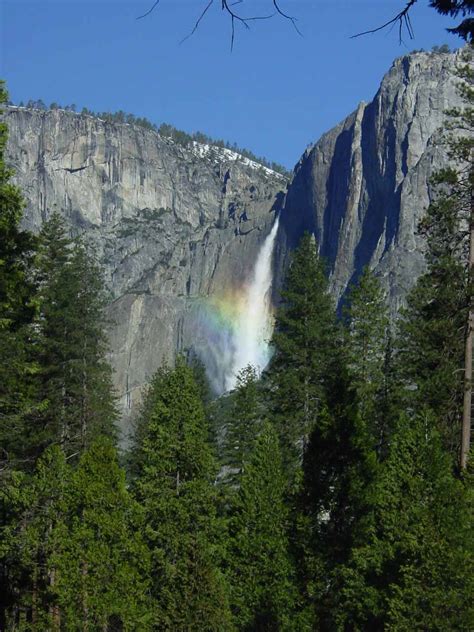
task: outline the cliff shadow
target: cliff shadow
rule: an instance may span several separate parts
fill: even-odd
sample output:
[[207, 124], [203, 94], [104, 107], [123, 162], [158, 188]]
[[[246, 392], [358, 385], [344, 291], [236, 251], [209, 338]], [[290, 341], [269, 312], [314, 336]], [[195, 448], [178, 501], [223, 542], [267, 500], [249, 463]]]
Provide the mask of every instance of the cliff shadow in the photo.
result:
[[389, 119], [382, 141], [383, 152], [380, 163], [375, 121], [375, 104], [371, 103], [366, 109], [362, 122], [361, 146], [362, 168], [367, 200], [365, 207], [358, 210], [363, 215], [360, 238], [354, 251], [354, 272], [349, 283], [355, 283], [360, 275], [364, 266], [369, 264], [375, 252], [380, 246], [380, 240], [384, 237], [383, 254], [397, 238], [400, 213], [401, 185], [396, 186], [396, 159], [395, 152], [397, 133], [393, 118]]
[[326, 184], [326, 204], [323, 215], [322, 240], [320, 247], [320, 254], [327, 261], [328, 271], [333, 271], [339, 248], [340, 238], [340, 229], [347, 212], [347, 200], [350, 187], [351, 177], [352, 148], [354, 135], [354, 123], [349, 129], [345, 129], [338, 136], [334, 148], [333, 157]]

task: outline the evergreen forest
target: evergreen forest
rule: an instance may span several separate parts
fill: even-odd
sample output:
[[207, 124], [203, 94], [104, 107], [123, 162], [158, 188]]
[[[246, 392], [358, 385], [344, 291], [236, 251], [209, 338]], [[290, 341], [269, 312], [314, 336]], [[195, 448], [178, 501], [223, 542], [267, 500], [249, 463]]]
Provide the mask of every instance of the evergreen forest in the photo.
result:
[[[202, 365], [184, 355], [155, 372], [137, 417], [133, 444], [125, 451], [118, 446], [116, 403], [107, 353], [105, 308], [108, 300], [97, 259], [86, 242], [71, 237], [60, 214], [51, 215], [37, 236], [20, 228], [24, 201], [4, 160], [8, 128], [1, 122], [0, 137], [0, 630], [7, 632], [46, 631], [296, 632], [417, 631], [474, 631], [473, 459], [466, 448], [466, 405], [470, 412], [471, 377], [466, 373], [473, 309], [472, 257], [473, 205], [472, 136], [446, 133], [452, 164], [434, 177], [437, 193], [418, 229], [426, 239], [427, 268], [408, 296], [407, 305], [395, 320], [389, 317], [386, 297], [378, 278], [366, 267], [349, 291], [340, 314], [329, 291], [327, 272], [313, 235], [304, 233], [287, 269], [272, 340], [273, 358], [262, 376], [250, 365], [240, 372], [235, 390], [216, 400], [211, 397]], [[466, 109], [450, 112], [451, 118], [472, 131], [474, 95], [472, 64], [461, 69]], [[2, 85], [1, 103], [9, 97]]]

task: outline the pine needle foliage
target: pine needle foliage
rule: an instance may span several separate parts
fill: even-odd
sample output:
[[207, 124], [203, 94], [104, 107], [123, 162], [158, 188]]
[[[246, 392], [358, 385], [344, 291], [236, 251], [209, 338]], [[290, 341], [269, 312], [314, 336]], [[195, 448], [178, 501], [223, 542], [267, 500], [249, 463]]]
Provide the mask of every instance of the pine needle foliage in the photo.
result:
[[370, 492], [373, 507], [358, 524], [354, 534], [354, 545], [349, 563], [334, 570], [334, 581], [338, 587], [331, 630], [362, 630], [373, 629], [402, 630], [467, 630], [473, 627], [474, 610], [472, 606], [474, 537], [472, 522], [472, 485], [467, 479], [463, 481], [453, 476], [451, 459], [443, 446], [430, 413], [422, 413], [414, 417], [401, 416], [391, 439], [390, 452]]
[[317, 255], [315, 240], [307, 232], [302, 238], [298, 248], [294, 251], [282, 294], [281, 306], [277, 309], [275, 328], [271, 343], [275, 352], [267, 374], [268, 394], [270, 414], [281, 436], [285, 466], [290, 470], [297, 469], [313, 426], [324, 408], [338, 362], [337, 346], [340, 339], [333, 301], [329, 294], [324, 264]]
[[95, 443], [84, 453], [75, 471], [67, 462], [59, 446], [48, 447], [38, 461], [33, 476], [16, 472], [4, 489], [2, 503], [10, 518], [3, 523], [0, 555], [8, 572], [9, 590], [6, 604], [7, 630], [63, 630], [106, 629], [110, 621], [120, 622], [123, 630], [147, 629], [150, 616], [148, 593], [148, 552], [142, 540], [142, 512], [126, 490], [124, 473], [119, 467], [115, 449], [106, 438]]
[[150, 630], [151, 604], [149, 597], [150, 555], [143, 538], [144, 520], [143, 511], [127, 490], [124, 471], [119, 466], [116, 450], [108, 438], [101, 438], [94, 441], [82, 455], [77, 467], [72, 475], [68, 499], [68, 523], [62, 534], [63, 539], [52, 555], [52, 564], [57, 570], [55, 597], [61, 620], [62, 629], [80, 632], [85, 629], [97, 629]]
[[376, 276], [366, 267], [356, 284], [350, 289], [346, 314], [347, 320], [345, 342], [345, 353], [351, 390], [355, 393], [359, 415], [371, 428], [371, 432], [380, 452], [385, 442], [388, 431], [386, 415], [388, 406], [387, 397], [388, 386], [385, 374], [387, 367], [387, 348], [389, 341], [389, 328], [388, 310], [385, 295]]
[[107, 349], [105, 330], [107, 322], [105, 317], [106, 297], [100, 270], [91, 253], [81, 242], [73, 242], [67, 235], [64, 219], [56, 212], [43, 226], [39, 239], [39, 246], [36, 267], [39, 309], [36, 350], [39, 369], [40, 392], [47, 405], [42, 420], [42, 445], [47, 445], [53, 441], [60, 443], [67, 456], [80, 453], [98, 436], [114, 436], [116, 413], [111, 377], [111, 370], [105, 358]]
[[66, 529], [68, 509], [68, 489], [71, 478], [71, 470], [58, 446], [51, 446], [38, 460], [33, 475], [28, 475], [23, 472], [13, 472], [2, 488], [1, 494], [3, 511], [1, 556], [3, 572], [8, 579], [5, 605], [6, 629], [25, 631], [50, 630], [59, 630], [59, 614], [55, 600], [57, 570], [53, 562], [53, 555], [60, 551], [64, 541], [63, 535]]
[[232, 629], [227, 601], [227, 583], [217, 567], [221, 558], [220, 541], [222, 525], [216, 514], [216, 491], [214, 484], [217, 469], [208, 440], [209, 431], [198, 386], [195, 381], [192, 369], [187, 366], [183, 358], [178, 358], [175, 369], [159, 368], [152, 381], [145, 401], [139, 426], [140, 430], [133, 459], [135, 475], [133, 486], [136, 497], [143, 507], [146, 525], [144, 533], [151, 554], [152, 574], [152, 594], [154, 601], [152, 629], [184, 631], [191, 630], [222, 631]]
[[[29, 340], [31, 336], [31, 324], [35, 314], [35, 287], [30, 272], [36, 241], [32, 234], [22, 230], [20, 226], [24, 203], [20, 190], [11, 181], [13, 173], [6, 164], [5, 155], [8, 133], [6, 123], [0, 120], [0, 447], [0, 467], [31, 467], [28, 417], [36, 411], [37, 403], [33, 379], [36, 368], [28, 351]], [[9, 100], [4, 82], [0, 80], [0, 109]]]
[[229, 472], [225, 478], [226, 484], [237, 485], [242, 472], [251, 452], [256, 438], [261, 428], [261, 419], [259, 383], [257, 373], [254, 367], [249, 365], [241, 370], [237, 376], [236, 388], [232, 396], [232, 404], [225, 420], [225, 432], [223, 456], [222, 460]]
[[289, 523], [288, 508], [285, 503], [287, 481], [284, 473], [277, 434], [271, 424], [265, 421], [248, 461], [245, 465], [240, 487], [235, 501], [234, 514], [231, 520], [230, 563], [232, 606], [238, 630], [293, 630], [291, 622], [296, 603], [296, 590], [294, 580], [294, 571], [289, 553], [288, 527]]

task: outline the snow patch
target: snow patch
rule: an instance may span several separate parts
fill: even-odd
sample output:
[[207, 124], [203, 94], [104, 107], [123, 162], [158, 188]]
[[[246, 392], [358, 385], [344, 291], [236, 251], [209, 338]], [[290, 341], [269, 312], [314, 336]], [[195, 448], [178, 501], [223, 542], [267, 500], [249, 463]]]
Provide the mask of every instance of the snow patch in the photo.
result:
[[192, 146], [192, 152], [201, 158], [207, 158], [216, 164], [227, 161], [232, 162], [238, 162], [253, 169], [262, 171], [269, 175], [286, 181], [285, 176], [271, 169], [236, 152], [224, 147], [218, 147], [214, 145], [204, 144], [193, 141]]

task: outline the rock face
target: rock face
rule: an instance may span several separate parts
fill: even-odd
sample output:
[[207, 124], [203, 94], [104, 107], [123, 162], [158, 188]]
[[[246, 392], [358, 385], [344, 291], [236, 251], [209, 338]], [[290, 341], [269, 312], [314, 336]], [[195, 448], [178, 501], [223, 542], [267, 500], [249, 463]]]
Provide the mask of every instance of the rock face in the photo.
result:
[[429, 182], [432, 172], [446, 164], [445, 150], [440, 143], [440, 129], [446, 121], [445, 110], [461, 104], [456, 88], [455, 66], [460, 60], [460, 52], [452, 54], [415, 53], [396, 60], [383, 80], [376, 96], [369, 104], [361, 103], [358, 109], [307, 150], [296, 167], [294, 177], [288, 192], [282, 218], [281, 255], [295, 244], [304, 230], [314, 231], [322, 255], [327, 259], [331, 273], [331, 286], [335, 296], [339, 299], [351, 281], [355, 280], [364, 266], [368, 265], [379, 274], [388, 292], [392, 313], [396, 312], [402, 303], [407, 291], [424, 268], [422, 239], [416, 235], [416, 228], [433, 194]]
[[[140, 397], [141, 389], [159, 365], [173, 361], [176, 352], [191, 348], [206, 360], [211, 369], [218, 349], [206, 329], [208, 302], [215, 294], [230, 292], [248, 278], [260, 247], [270, 230], [276, 211], [280, 209], [286, 182], [283, 177], [228, 150], [195, 144], [186, 148], [149, 130], [124, 124], [111, 124], [92, 117], [57, 110], [43, 111], [12, 108], [6, 113], [9, 132], [8, 157], [27, 202], [24, 219], [25, 227], [37, 232], [43, 222], [55, 209], [65, 216], [73, 234], [85, 233], [87, 241], [93, 244], [104, 267], [106, 282], [111, 294], [110, 319], [111, 362], [115, 372], [115, 383], [122, 407], [124, 428]], [[213, 376], [216, 389], [221, 388], [217, 369]]]
[[223, 326], [227, 311], [208, 310], [214, 299], [236, 301], [239, 289], [250, 277], [259, 249], [269, 232], [276, 212], [282, 212], [274, 262], [274, 285], [277, 289], [290, 252], [306, 229], [315, 233], [323, 256], [329, 261], [332, 289], [338, 300], [366, 264], [377, 270], [387, 288], [393, 313], [398, 309], [407, 291], [423, 268], [423, 245], [415, 229], [432, 195], [429, 184], [431, 173], [446, 162], [445, 149], [438, 143], [446, 109], [459, 104], [454, 70], [460, 54], [415, 53], [395, 61], [371, 104], [361, 104], [356, 111], [307, 150], [296, 167], [285, 199], [285, 178], [228, 150], [196, 144], [184, 148], [150, 130], [124, 124], [114, 124], [60, 110], [44, 112], [13, 107], [6, 113], [10, 133], [8, 157], [27, 202], [24, 224], [35, 232], [55, 209], [65, 216], [73, 234], [85, 233], [98, 252], [111, 294], [111, 359], [125, 427], [147, 381], [158, 366], [173, 359], [177, 351], [191, 349], [204, 358], [216, 390], [223, 390], [222, 364], [228, 330]]

